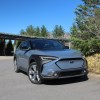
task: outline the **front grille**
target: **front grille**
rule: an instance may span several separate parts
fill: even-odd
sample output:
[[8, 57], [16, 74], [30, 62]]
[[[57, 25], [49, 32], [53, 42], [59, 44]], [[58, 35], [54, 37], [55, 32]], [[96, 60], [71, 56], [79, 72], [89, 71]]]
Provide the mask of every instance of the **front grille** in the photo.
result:
[[68, 69], [75, 68], [79, 68], [83, 66], [84, 62], [85, 61], [81, 58], [71, 58], [69, 59], [62, 59], [57, 62], [56, 63], [57, 66], [62, 69]]
[[59, 60], [59, 61], [63, 61], [72, 60], [84, 60], [81, 58], [67, 58], [63, 59]]
[[78, 71], [73, 71], [61, 72], [59, 74], [60, 77], [70, 76], [81, 75], [82, 74], [82, 70], [76, 70]]

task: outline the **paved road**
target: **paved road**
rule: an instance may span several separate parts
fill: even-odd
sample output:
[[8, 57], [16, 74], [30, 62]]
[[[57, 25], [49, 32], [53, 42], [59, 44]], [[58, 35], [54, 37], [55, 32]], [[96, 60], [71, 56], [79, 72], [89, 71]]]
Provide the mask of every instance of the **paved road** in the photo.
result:
[[79, 79], [70, 79], [58, 80], [48, 81], [41, 85], [36, 85], [31, 83], [28, 79], [27, 75], [26, 75], [23, 73], [18, 73], [18, 74], [14, 72], [13, 67], [13, 63], [11, 57], [10, 59], [2, 60], [0, 60], [0, 100], [100, 100], [100, 77], [89, 77], [89, 80], [85, 81], [79, 81]]

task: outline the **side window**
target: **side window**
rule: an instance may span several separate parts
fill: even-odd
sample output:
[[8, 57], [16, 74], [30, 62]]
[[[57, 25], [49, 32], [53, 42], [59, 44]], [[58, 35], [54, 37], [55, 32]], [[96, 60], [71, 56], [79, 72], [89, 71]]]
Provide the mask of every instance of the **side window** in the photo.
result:
[[21, 43], [19, 47], [19, 49], [24, 50], [30, 48], [30, 45], [28, 41], [25, 41]]
[[22, 41], [18, 47], [18, 49], [21, 49], [22, 47], [23, 42]]

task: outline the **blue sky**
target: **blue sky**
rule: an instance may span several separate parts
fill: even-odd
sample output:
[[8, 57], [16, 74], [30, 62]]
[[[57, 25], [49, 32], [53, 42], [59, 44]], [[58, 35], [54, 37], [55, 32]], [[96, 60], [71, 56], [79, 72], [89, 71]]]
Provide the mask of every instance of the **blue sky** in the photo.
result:
[[40, 26], [45, 25], [47, 27], [48, 31], [52, 31], [55, 25], [62, 25], [66, 32], [70, 32], [70, 28], [72, 25], [75, 19], [75, 14], [74, 12], [76, 7], [80, 4], [82, 4], [81, 0], [0, 0], [0, 32], [5, 32], [15, 34], [19, 34], [21, 29], [26, 29], [27, 26], [32, 25], [35, 27], [37, 26], [42, 27]]

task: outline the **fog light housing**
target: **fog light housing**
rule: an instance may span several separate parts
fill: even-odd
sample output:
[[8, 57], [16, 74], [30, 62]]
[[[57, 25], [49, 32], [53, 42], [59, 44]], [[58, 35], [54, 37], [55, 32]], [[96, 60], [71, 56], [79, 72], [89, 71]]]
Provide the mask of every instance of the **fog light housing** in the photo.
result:
[[48, 76], [54, 77], [58, 77], [58, 73], [54, 72], [56, 71], [52, 71], [48, 73]]
[[52, 71], [48, 73], [48, 76], [53, 76], [54, 75], [54, 71]]
[[86, 70], [84, 70], [84, 73], [86, 73]]
[[54, 73], [54, 77], [58, 77], [58, 74], [56, 73]]
[[85, 73], [87, 73], [86, 69], [84, 69], [83, 71], [83, 75]]

